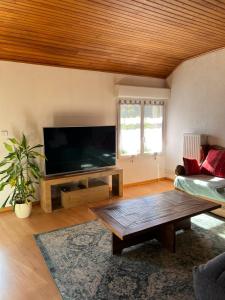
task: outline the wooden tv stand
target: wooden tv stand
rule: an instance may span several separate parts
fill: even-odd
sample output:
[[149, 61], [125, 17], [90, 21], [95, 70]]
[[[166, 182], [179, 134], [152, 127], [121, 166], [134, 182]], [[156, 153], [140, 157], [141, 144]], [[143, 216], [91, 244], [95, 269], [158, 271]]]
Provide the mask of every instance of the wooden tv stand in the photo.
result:
[[53, 186], [58, 185], [69, 183], [71, 183], [94, 178], [107, 177], [112, 176], [112, 195], [118, 196], [121, 197], [123, 196], [123, 169], [117, 168], [109, 168], [111, 169], [100, 170], [100, 171], [71, 174], [67, 175], [50, 177], [46, 177], [41, 180], [41, 206], [45, 213], [51, 213], [52, 211], [52, 193], [51, 191]]

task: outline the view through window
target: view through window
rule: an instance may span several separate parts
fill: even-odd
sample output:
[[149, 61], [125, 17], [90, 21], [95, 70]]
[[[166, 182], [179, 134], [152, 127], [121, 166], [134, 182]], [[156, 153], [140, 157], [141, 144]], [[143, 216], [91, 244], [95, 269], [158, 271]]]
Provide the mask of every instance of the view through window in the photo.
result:
[[163, 105], [161, 101], [159, 104], [153, 104], [150, 102], [140, 102], [138, 103], [120, 103], [119, 110], [119, 153], [121, 156], [130, 155], [148, 154], [161, 153], [163, 145]]

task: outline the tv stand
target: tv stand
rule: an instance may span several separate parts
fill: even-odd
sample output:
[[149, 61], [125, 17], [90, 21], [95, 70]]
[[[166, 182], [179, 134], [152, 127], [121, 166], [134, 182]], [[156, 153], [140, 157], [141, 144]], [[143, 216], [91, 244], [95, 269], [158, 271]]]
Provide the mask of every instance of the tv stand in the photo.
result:
[[41, 206], [45, 213], [52, 213], [52, 187], [56, 185], [61, 185], [69, 183], [85, 181], [86, 180], [95, 178], [95, 179], [103, 177], [112, 177], [112, 195], [122, 197], [123, 195], [123, 169], [117, 168], [112, 168], [108, 169], [92, 172], [80, 173], [76, 173], [68, 175], [64, 175], [51, 177], [44, 177], [41, 181]]

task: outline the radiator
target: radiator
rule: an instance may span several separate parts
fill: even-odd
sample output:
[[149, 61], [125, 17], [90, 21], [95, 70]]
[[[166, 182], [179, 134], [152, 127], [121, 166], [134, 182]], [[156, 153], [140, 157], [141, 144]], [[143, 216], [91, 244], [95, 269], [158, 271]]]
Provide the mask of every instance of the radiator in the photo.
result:
[[201, 156], [201, 145], [203, 145], [207, 143], [207, 136], [199, 134], [192, 134], [186, 133], [188, 134], [184, 134], [183, 145], [183, 157], [191, 159], [195, 159], [199, 162], [200, 162]]

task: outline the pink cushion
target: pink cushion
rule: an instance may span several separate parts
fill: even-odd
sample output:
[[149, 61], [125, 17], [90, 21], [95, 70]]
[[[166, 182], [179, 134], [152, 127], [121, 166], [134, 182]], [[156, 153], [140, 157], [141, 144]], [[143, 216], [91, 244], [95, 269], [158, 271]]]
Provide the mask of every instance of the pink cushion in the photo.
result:
[[189, 176], [190, 175], [196, 175], [200, 174], [200, 167], [196, 159], [193, 159], [183, 158], [184, 166], [185, 170], [185, 174]]
[[225, 150], [210, 150], [205, 160], [201, 166], [201, 173], [218, 177], [225, 177]]

